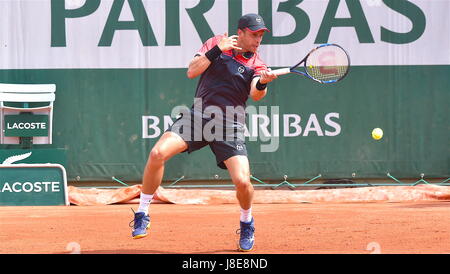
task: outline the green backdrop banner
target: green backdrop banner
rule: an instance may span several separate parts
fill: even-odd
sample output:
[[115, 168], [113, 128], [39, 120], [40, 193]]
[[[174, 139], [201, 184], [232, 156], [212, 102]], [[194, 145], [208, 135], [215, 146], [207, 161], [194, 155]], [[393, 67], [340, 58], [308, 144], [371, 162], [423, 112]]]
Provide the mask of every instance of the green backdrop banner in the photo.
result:
[[[259, 102], [248, 102], [256, 112], [249, 116], [247, 143], [253, 176], [264, 179], [278, 179], [286, 175], [290, 178], [309, 178], [320, 173], [323, 178], [335, 178], [350, 177], [354, 172], [358, 178], [384, 178], [387, 172], [397, 177], [418, 177], [422, 172], [428, 177], [447, 177], [449, 173], [449, 137], [450, 66], [360, 66], [353, 68], [345, 80], [334, 85], [326, 86], [292, 75], [271, 83], [268, 95]], [[169, 119], [174, 107], [182, 105], [191, 106], [197, 81], [186, 78], [186, 69], [95, 69], [73, 70], [0, 70], [0, 80], [11, 83], [55, 83], [57, 87], [54, 111], [53, 146], [66, 149], [68, 178], [72, 180], [78, 176], [80, 180], [111, 180], [112, 176], [126, 180], [140, 180], [150, 149], [173, 118]], [[227, 172], [219, 169], [208, 147], [200, 151], [176, 156], [167, 163], [165, 180], [174, 180], [182, 176], [188, 179], [228, 178]], [[377, 141], [371, 138], [371, 130], [377, 127], [384, 129], [384, 137]], [[2, 150], [14, 147], [2, 145]], [[265, 138], [264, 134], [270, 134], [272, 138]]]

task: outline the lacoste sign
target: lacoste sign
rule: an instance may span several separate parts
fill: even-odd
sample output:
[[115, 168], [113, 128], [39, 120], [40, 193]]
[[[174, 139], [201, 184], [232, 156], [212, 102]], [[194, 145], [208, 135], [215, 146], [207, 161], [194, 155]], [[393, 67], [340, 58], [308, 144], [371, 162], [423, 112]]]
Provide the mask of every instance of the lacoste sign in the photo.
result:
[[48, 136], [48, 123], [49, 119], [48, 115], [40, 115], [24, 114], [19, 115], [5, 115], [5, 136], [10, 137], [27, 137], [44, 136]]
[[[65, 169], [62, 165], [56, 164], [13, 164], [12, 162], [22, 159], [21, 155], [10, 157], [0, 165], [0, 206], [8, 205], [17, 206], [55, 205], [69, 205], [67, 189], [67, 178]], [[29, 156], [30, 153], [24, 156]]]

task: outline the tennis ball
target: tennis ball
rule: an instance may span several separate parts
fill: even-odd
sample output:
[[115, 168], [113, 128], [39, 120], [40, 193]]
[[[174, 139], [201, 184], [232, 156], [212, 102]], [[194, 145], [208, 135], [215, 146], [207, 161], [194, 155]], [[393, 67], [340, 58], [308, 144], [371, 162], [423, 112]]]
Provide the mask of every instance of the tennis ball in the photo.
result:
[[383, 136], [383, 132], [381, 128], [375, 128], [374, 130], [373, 128], [372, 135], [373, 139], [378, 140], [382, 138]]

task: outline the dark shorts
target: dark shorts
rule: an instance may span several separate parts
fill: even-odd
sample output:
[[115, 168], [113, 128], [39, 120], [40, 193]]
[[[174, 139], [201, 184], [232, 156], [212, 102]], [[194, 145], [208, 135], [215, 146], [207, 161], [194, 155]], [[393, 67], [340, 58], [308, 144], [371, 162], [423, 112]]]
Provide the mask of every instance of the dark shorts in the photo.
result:
[[[166, 130], [177, 134], [188, 144], [188, 148], [185, 152], [191, 153], [208, 145], [215, 156], [217, 165], [223, 169], [227, 169], [224, 163], [224, 161], [234, 156], [239, 155], [247, 156], [247, 151], [244, 138], [243, 137], [243, 129], [233, 129], [231, 134], [219, 134], [222, 136], [218, 138], [213, 138], [210, 136], [204, 136], [203, 130], [207, 124], [211, 121], [203, 118], [198, 119], [201, 125], [201, 130], [199, 126], [195, 127], [192, 121], [194, 119], [181, 116]], [[197, 134], [194, 133], [197, 128]]]

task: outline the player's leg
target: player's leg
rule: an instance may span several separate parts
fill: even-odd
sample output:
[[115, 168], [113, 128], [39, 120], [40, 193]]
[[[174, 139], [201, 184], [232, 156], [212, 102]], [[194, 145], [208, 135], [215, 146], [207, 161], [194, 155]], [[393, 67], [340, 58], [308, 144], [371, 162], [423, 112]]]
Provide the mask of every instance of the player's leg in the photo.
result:
[[231, 157], [224, 161], [224, 163], [228, 170], [233, 183], [236, 188], [236, 196], [242, 209], [247, 210], [251, 209], [251, 204], [252, 204], [254, 188], [250, 180], [250, 175], [249, 162], [247, 157], [243, 155], [236, 155]]
[[146, 194], [153, 194], [160, 185], [162, 181], [164, 170], [164, 166], [165, 162], [175, 155], [180, 153], [188, 149], [188, 144], [178, 135], [172, 132], [166, 131], [161, 137], [152, 149], [149, 155], [147, 163], [144, 171], [142, 185], [142, 192]]
[[157, 189], [161, 184], [164, 172], [164, 168], [165, 162], [175, 155], [184, 151], [188, 148], [187, 143], [178, 135], [167, 130], [161, 137], [152, 149], [149, 155], [147, 163], [145, 167], [142, 182], [142, 187], [139, 207], [134, 217], [134, 221], [132, 235], [134, 239], [145, 237], [147, 234], [146, 230], [150, 227], [150, 218], [148, 214], [148, 209], [154, 194]]
[[244, 251], [249, 251], [253, 249], [254, 243], [254, 219], [251, 214], [254, 191], [252, 183], [251, 185], [249, 163], [247, 156], [243, 155], [234, 155], [223, 162], [225, 164], [229, 172], [231, 178], [236, 188], [236, 195], [241, 208], [240, 225], [240, 231], [239, 250]]

